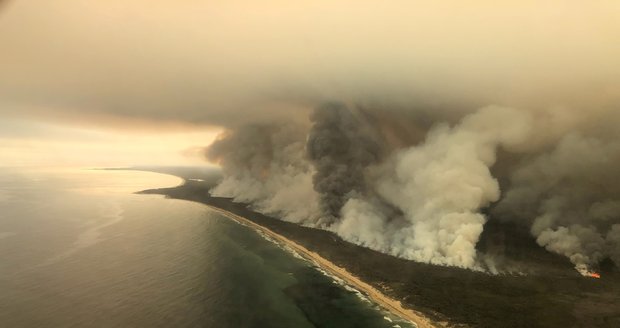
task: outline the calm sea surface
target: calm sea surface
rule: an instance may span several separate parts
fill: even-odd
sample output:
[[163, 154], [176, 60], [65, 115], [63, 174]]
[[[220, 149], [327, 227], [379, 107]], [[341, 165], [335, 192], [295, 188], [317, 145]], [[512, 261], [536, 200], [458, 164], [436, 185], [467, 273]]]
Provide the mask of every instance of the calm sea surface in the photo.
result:
[[151, 188], [173, 186], [181, 182], [179, 178], [146, 172], [63, 169], [0, 169], [0, 327], [398, 327], [410, 327], [383, 312], [355, 292], [343, 287], [305, 261], [297, 258], [248, 228], [237, 224], [199, 204], [151, 195], [134, 195], [136, 191]]

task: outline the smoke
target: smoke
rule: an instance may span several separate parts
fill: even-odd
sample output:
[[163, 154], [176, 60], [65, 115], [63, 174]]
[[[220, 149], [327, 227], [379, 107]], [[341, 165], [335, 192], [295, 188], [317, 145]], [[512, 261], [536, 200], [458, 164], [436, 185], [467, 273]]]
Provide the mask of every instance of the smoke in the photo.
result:
[[[311, 127], [307, 132], [305, 153], [299, 128], [293, 130], [299, 133], [283, 133], [282, 128], [264, 128], [248, 127], [224, 136], [209, 148], [209, 158], [219, 158], [227, 177], [214, 189], [213, 194], [233, 197], [237, 200], [251, 203], [260, 210], [270, 213], [281, 213], [287, 219], [333, 230], [347, 240], [381, 251], [405, 258], [428, 263], [473, 268], [478, 266], [475, 247], [486, 219], [479, 210], [500, 199], [500, 189], [497, 180], [491, 175], [490, 168], [495, 162], [498, 148], [510, 149], [526, 142], [532, 125], [530, 113], [502, 107], [488, 107], [462, 118], [461, 122], [454, 126], [444, 123], [432, 127], [421, 144], [398, 149], [389, 154], [381, 154], [387, 147], [381, 145], [382, 136], [376, 129], [339, 103], [329, 103], [318, 107], [310, 116]], [[283, 195], [296, 195], [303, 192], [303, 202], [279, 202]]]
[[211, 192], [214, 196], [232, 197], [234, 201], [252, 204], [255, 209], [264, 213], [275, 215], [291, 222], [302, 223], [309, 221], [314, 221], [319, 217], [318, 196], [312, 187], [312, 176], [314, 171], [307, 161], [302, 157], [304, 146], [304, 128], [293, 125], [273, 125], [269, 126], [246, 126], [232, 132], [225, 133], [209, 147], [206, 154], [208, 159], [221, 165], [224, 170], [225, 177]]
[[[207, 149], [207, 159], [223, 166], [224, 178], [211, 193], [250, 204], [259, 211], [294, 222], [332, 230], [347, 240], [401, 257], [431, 263], [472, 268], [484, 267], [475, 247], [487, 220], [509, 220], [528, 230], [542, 247], [569, 258], [577, 267], [591, 266], [608, 257], [619, 263], [619, 208], [618, 141], [620, 74], [618, 38], [620, 2], [605, 0], [584, 6], [578, 2], [563, 4], [562, 9], [539, 1], [511, 1], [502, 7], [475, 0], [452, 11], [447, 1], [298, 1], [285, 5], [276, 2], [224, 1], [155, 2], [146, 6], [142, 0], [96, 1], [59, 0], [43, 2], [21, 1], [2, 8], [0, 70], [0, 115], [33, 117], [99, 125], [135, 127], [134, 119], [159, 130], [165, 122], [227, 131]], [[324, 103], [332, 98], [344, 103]]]
[[[488, 169], [493, 165], [498, 147], [510, 147], [525, 142], [531, 125], [528, 114], [507, 108], [489, 107], [467, 116], [457, 126], [451, 127], [445, 124], [438, 125], [431, 130], [423, 144], [397, 152], [386, 166], [377, 181], [377, 192], [386, 202], [402, 211], [404, 220], [399, 224], [392, 222], [380, 226], [379, 222], [386, 222], [386, 216], [374, 209], [363, 209], [372, 205], [357, 200], [347, 204], [342, 224], [338, 227], [338, 232], [346, 238], [379, 249], [386, 249], [394, 255], [422, 262], [471, 268], [476, 266], [476, 253], [475, 246], [483, 229], [486, 219], [479, 210], [500, 198], [499, 184]], [[368, 232], [368, 224], [377, 233], [382, 234], [381, 238]]]
[[619, 120], [614, 111], [602, 109], [587, 112], [569, 109], [528, 110], [497, 106], [485, 107], [464, 115], [457, 111], [430, 112], [411, 109], [377, 108], [328, 101], [310, 111], [306, 120], [289, 121], [268, 125], [251, 125], [230, 129], [208, 148], [208, 158], [221, 164], [226, 178], [211, 192], [215, 195], [233, 197], [235, 201], [248, 203], [261, 212], [273, 214], [286, 220], [333, 231], [348, 241], [396, 256], [421, 262], [497, 272], [511, 269], [494, 267], [506, 261], [493, 258], [492, 254], [478, 254], [477, 245], [487, 220], [511, 221], [530, 231], [534, 241], [549, 251], [566, 257], [583, 274], [607, 258], [620, 264], [620, 187], [616, 182], [620, 176], [620, 140], [615, 129]]
[[[502, 271], [489, 263], [499, 263], [490, 254], [480, 255], [475, 249], [488, 219], [509, 220], [528, 227], [537, 243], [549, 251], [566, 256], [582, 274], [606, 258], [620, 262], [620, 188], [615, 182], [619, 176], [620, 142], [613, 130], [618, 117], [611, 111], [600, 111], [587, 114], [578, 111], [526, 110], [495, 106], [486, 107], [462, 116], [447, 113], [423, 114], [426, 120], [420, 121], [420, 112], [369, 109], [335, 102], [321, 104], [310, 113], [305, 123], [286, 121], [279, 124], [243, 126], [226, 132], [208, 148], [207, 157], [223, 166], [225, 177], [212, 191], [213, 195], [231, 197], [236, 201], [248, 203], [261, 212], [276, 215], [286, 220], [333, 231], [348, 241], [396, 256], [421, 262], [481, 270]], [[511, 161], [496, 164], [500, 150]], [[398, 133], [404, 124], [413, 127], [414, 133]]]
[[398, 105], [405, 111], [434, 111], [432, 118], [449, 115], [445, 112], [470, 113], [472, 109], [494, 104], [519, 108], [566, 106], [593, 109], [617, 104], [620, 48], [618, 40], [620, 2], [611, 0], [601, 0], [585, 6], [578, 2], [564, 3], [560, 11], [551, 3], [512, 0], [501, 7], [478, 0], [452, 11], [453, 1], [439, 0], [394, 1], [382, 2], [366, 0], [322, 1], [298, 1], [284, 5], [279, 1], [165, 1], [123, 0], [105, 1], [58, 0], [54, 1], [14, 1], [2, 7], [0, 67], [0, 115], [44, 116], [57, 120], [75, 120], [100, 125], [102, 115], [138, 118], [156, 122], [177, 121], [233, 128], [255, 124], [270, 124], [276, 119], [306, 117], [306, 112], [293, 110], [300, 107], [314, 107], [331, 98], [351, 103], [372, 102], [379, 108]]
[[370, 129], [342, 103], [327, 103], [317, 108], [309, 118], [313, 124], [309, 132], [306, 147], [308, 158], [312, 163], [316, 171], [313, 177], [314, 188], [320, 195], [320, 204], [323, 211], [325, 220], [321, 224], [333, 223], [338, 216], [346, 200], [356, 194], [364, 194], [366, 190], [364, 171], [365, 167], [379, 160], [382, 149], [376, 137], [372, 135]]
[[610, 257], [617, 263], [619, 259], [620, 241], [618, 233], [620, 226], [620, 187], [617, 182], [620, 175], [620, 169], [617, 164], [620, 159], [620, 144], [618, 140], [603, 140], [578, 134], [570, 134], [563, 137], [553, 149], [523, 162], [513, 174], [511, 180], [511, 187], [498, 207], [503, 213], [510, 213], [522, 220], [531, 221], [531, 232], [536, 238], [537, 243], [550, 251], [566, 256], [580, 272], [584, 272], [604, 259]]

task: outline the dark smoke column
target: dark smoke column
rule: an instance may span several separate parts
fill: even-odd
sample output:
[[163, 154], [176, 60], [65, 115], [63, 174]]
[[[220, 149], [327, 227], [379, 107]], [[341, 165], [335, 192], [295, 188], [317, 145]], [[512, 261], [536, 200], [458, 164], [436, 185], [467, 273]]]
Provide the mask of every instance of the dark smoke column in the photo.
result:
[[308, 157], [315, 167], [316, 172], [313, 177], [313, 186], [320, 196], [319, 200], [324, 216], [319, 225], [327, 226], [333, 223], [340, 214], [340, 211], [347, 199], [356, 194], [365, 193], [365, 185], [364, 168], [378, 160], [380, 156], [380, 147], [376, 137], [372, 132], [367, 124], [359, 119], [342, 103], [330, 102], [316, 108], [310, 117], [313, 125], [308, 135], [306, 147]]

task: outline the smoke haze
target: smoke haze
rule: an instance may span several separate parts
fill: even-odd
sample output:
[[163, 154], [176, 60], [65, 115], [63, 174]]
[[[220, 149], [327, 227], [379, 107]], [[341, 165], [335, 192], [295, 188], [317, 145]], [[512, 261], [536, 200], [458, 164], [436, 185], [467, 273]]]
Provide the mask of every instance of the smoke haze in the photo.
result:
[[[508, 221], [527, 228], [540, 246], [568, 258], [582, 272], [608, 258], [620, 262], [620, 173], [617, 168], [620, 152], [617, 127], [620, 122], [620, 5], [617, 1], [575, 2], [506, 1], [500, 5], [490, 1], [338, 1], [212, 1], [116, 0], [101, 2], [74, 0], [47, 1], [15, 0], [0, 6], [0, 115], [17, 120], [37, 120], [116, 128], [135, 121], [155, 132], [173, 125], [224, 131], [214, 142], [204, 139], [207, 160], [220, 165], [225, 177], [211, 193], [251, 204], [256, 209], [296, 223], [332, 230], [346, 240], [411, 260], [483, 270], [487, 269], [475, 247], [488, 220]], [[24, 131], [8, 131], [4, 134], [20, 134]]]
[[[561, 120], [549, 127], [559, 113], [554, 109], [545, 112], [494, 106], [482, 108], [451, 124], [441, 119], [427, 126], [423, 140], [412, 139], [390, 144], [381, 131], [389, 130], [391, 112], [379, 111], [372, 115], [356, 116], [355, 111], [340, 103], [327, 103], [319, 106], [309, 117], [308, 126], [292, 126], [296, 134], [282, 134], [282, 127], [272, 130], [246, 126], [227, 134], [208, 148], [207, 156], [223, 166], [226, 177], [213, 193], [253, 204], [259, 210], [288, 220], [334, 231], [346, 240], [401, 257], [422, 262], [492, 271], [477, 254], [476, 245], [488, 219], [489, 205], [494, 205], [490, 219], [515, 221], [528, 227], [538, 244], [550, 251], [567, 257], [583, 273], [607, 258], [618, 261], [620, 218], [619, 190], [615, 184], [620, 173], [615, 166], [620, 156], [620, 150], [611, 122], [617, 122], [615, 112], [597, 113], [595, 117], [575, 112], [582, 118]], [[513, 157], [509, 167], [492, 174], [499, 150]], [[375, 117], [376, 121], [364, 121], [358, 117]], [[212, 156], [223, 151], [229, 152], [224, 156]], [[290, 197], [288, 201], [282, 201], [283, 195]]]

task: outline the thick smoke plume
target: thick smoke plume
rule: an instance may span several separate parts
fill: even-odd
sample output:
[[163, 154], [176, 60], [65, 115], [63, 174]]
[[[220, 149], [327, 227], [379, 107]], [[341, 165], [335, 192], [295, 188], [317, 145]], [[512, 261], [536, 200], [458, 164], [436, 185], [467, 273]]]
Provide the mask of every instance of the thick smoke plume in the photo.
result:
[[133, 129], [139, 124], [149, 131], [161, 131], [163, 126], [225, 131], [207, 150], [207, 159], [223, 167], [224, 178], [212, 194], [231, 197], [282, 219], [334, 231], [347, 240], [405, 258], [431, 263], [485, 269], [475, 248], [485, 224], [508, 222], [531, 234], [529, 242], [565, 256], [581, 269], [610, 258], [618, 263], [619, 217], [618, 159], [620, 86], [619, 1], [564, 1], [560, 10], [546, 1], [509, 0], [500, 6], [479, 0], [456, 7], [453, 0], [392, 1], [348, 0], [336, 1], [150, 1], [147, 7], [144, 0], [100, 1], [58, 0], [54, 1], [14, 1], [2, 7], [0, 25], [0, 115], [70, 122]]
[[[283, 219], [333, 231], [349, 241], [403, 258], [428, 263], [494, 271], [477, 253], [477, 245], [487, 220], [511, 220], [528, 227], [537, 243], [548, 250], [567, 257], [581, 272], [585, 272], [607, 258], [620, 262], [620, 188], [614, 183], [620, 176], [616, 163], [620, 160], [620, 144], [615, 138], [613, 112], [601, 111], [591, 117], [575, 111], [566, 111], [560, 116], [554, 111], [526, 110], [495, 106], [486, 107], [465, 115], [440, 113], [436, 115], [426, 114], [427, 120], [422, 122], [397, 110], [369, 110], [330, 101], [309, 112], [306, 124], [284, 122], [278, 125], [246, 126], [227, 132], [208, 148], [208, 157], [222, 165], [226, 178], [211, 192], [215, 195], [232, 197], [237, 201], [249, 203], [259, 211], [276, 215]], [[416, 127], [416, 133], [389, 134], [397, 119]], [[495, 167], [500, 150], [512, 158], [508, 166]]]
[[319, 107], [311, 114], [310, 119], [313, 124], [308, 134], [306, 148], [308, 158], [312, 163], [316, 171], [313, 177], [314, 188], [320, 195], [320, 203], [324, 216], [323, 224], [333, 223], [339, 215], [340, 211], [347, 199], [356, 194], [364, 194], [366, 190], [364, 170], [367, 166], [378, 161], [382, 150], [378, 142], [364, 124], [342, 103], [329, 103]]
[[303, 157], [305, 140], [305, 136], [297, 126], [247, 126], [241, 129], [225, 134], [210, 146], [207, 152], [207, 158], [218, 163], [224, 168], [225, 177], [211, 193], [217, 196], [233, 197], [235, 201], [253, 204], [256, 209], [262, 212], [276, 215], [292, 222], [303, 223], [309, 221], [314, 221], [319, 218], [318, 195], [313, 191], [312, 181], [313, 169]]
[[[465, 117], [461, 123], [453, 127], [443, 124], [432, 129], [422, 144], [396, 152], [377, 180], [376, 190], [386, 202], [402, 211], [404, 219], [398, 225], [385, 228], [387, 218], [379, 211], [362, 209], [371, 205], [358, 200], [347, 205], [344, 218], [345, 222], [336, 230], [346, 238], [372, 247], [376, 245], [376, 240], [382, 240], [384, 244], [376, 248], [387, 250], [392, 254], [417, 261], [471, 268], [477, 265], [475, 247], [486, 220], [479, 210], [500, 198], [499, 184], [491, 174], [489, 169], [496, 160], [495, 155], [498, 146], [509, 147], [524, 142], [529, 133], [530, 123], [527, 114], [506, 108], [490, 107]], [[383, 236], [371, 237], [372, 243], [364, 242], [372, 232]], [[368, 225], [376, 227], [371, 231], [367, 230]], [[349, 224], [346, 220], [352, 220], [356, 224]], [[359, 215], [366, 212], [372, 215]]]
[[510, 213], [522, 220], [531, 221], [531, 232], [539, 244], [548, 250], [568, 257], [580, 272], [585, 272], [607, 257], [613, 259], [616, 263], [620, 263], [620, 186], [617, 181], [620, 176], [620, 144], [618, 140], [606, 141], [577, 134], [569, 134], [562, 138], [558, 144], [550, 151], [539, 155], [523, 163], [512, 175], [511, 187], [499, 207], [503, 212]]

